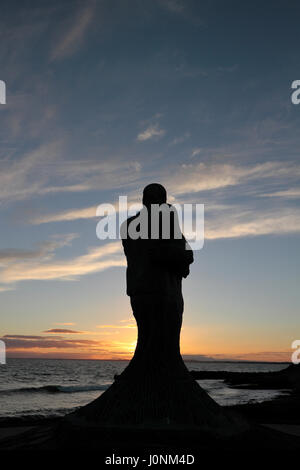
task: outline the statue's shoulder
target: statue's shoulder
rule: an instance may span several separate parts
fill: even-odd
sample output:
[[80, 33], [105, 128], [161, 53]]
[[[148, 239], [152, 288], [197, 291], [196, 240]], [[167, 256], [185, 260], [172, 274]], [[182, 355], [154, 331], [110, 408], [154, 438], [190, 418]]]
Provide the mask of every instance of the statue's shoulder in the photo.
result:
[[120, 231], [121, 239], [127, 239], [128, 233], [128, 228], [131, 222], [135, 219], [136, 219], [139, 213], [137, 213], [137, 214], [128, 218], [122, 223], [120, 227]]

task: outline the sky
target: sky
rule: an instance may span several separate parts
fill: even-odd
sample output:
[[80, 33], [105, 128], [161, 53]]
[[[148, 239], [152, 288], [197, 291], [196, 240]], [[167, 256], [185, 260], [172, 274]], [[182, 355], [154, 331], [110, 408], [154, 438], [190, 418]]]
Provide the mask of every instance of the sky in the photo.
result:
[[28, 1], [4, 0], [1, 5], [0, 32], [0, 79], [6, 83], [6, 104], [0, 104], [0, 300], [0, 336], [6, 345], [8, 356], [66, 358], [129, 359], [135, 349], [136, 329], [125, 288], [125, 262], [120, 240], [98, 240], [96, 208], [101, 203], [116, 204], [121, 194], [133, 202], [140, 202], [143, 187], [152, 181], [164, 184], [171, 202], [205, 204], [205, 242], [202, 250], [195, 251], [191, 274], [183, 283], [185, 307], [180, 349], [186, 358], [282, 361], [291, 360], [291, 342], [300, 337], [299, 305], [300, 219], [300, 106], [291, 103], [292, 82], [300, 78], [299, 59], [299, 3], [295, 1], [252, 1], [142, 0]]

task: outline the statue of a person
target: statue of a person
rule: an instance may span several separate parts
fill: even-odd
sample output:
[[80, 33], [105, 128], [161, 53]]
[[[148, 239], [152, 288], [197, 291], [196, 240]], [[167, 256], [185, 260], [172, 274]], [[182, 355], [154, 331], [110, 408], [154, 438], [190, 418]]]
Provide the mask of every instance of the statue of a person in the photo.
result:
[[[75, 420], [80, 419], [99, 425], [148, 429], [159, 427], [164, 428], [195, 428], [215, 434], [231, 434], [237, 427], [222, 409], [200, 386], [192, 377], [182, 359], [179, 346], [183, 312], [182, 279], [188, 276], [190, 265], [193, 261], [193, 254], [178, 227], [178, 220], [171, 206], [166, 204], [167, 197], [165, 188], [158, 183], [147, 185], [143, 192], [143, 210], [123, 223], [121, 230], [122, 241], [128, 265], [127, 270], [127, 290], [138, 329], [138, 338], [134, 356], [128, 365], [109, 388], [98, 398], [69, 416]], [[164, 214], [159, 211], [157, 220], [152, 219], [152, 207], [170, 209], [170, 218], [169, 227], [164, 227]], [[165, 229], [169, 236], [165, 237]]]
[[[165, 188], [161, 184], [154, 183], [145, 187], [143, 194], [143, 206], [147, 212], [146, 237], [131, 238], [130, 233], [130, 225], [140, 218], [140, 213], [128, 219], [121, 228], [122, 241], [128, 265], [126, 274], [127, 286], [127, 293], [130, 297], [131, 306], [138, 326], [138, 339], [135, 354], [125, 374], [136, 373], [138, 367], [141, 373], [149, 373], [149, 367], [156, 370], [156, 376], [161, 377], [162, 369], [167, 376], [172, 367], [176, 367], [178, 373], [178, 365], [185, 368], [180, 355], [179, 340], [183, 312], [182, 277], [186, 278], [189, 273], [189, 266], [193, 261], [193, 253], [181, 232], [175, 237], [175, 226], [179, 225], [176, 212], [172, 210], [171, 206], [166, 204], [167, 196]], [[167, 207], [159, 215], [156, 237], [151, 236], [151, 231], [155, 223], [153, 211], [151, 214], [151, 207], [158, 208], [163, 205]], [[168, 238], [163, 238], [163, 216], [168, 225]]]

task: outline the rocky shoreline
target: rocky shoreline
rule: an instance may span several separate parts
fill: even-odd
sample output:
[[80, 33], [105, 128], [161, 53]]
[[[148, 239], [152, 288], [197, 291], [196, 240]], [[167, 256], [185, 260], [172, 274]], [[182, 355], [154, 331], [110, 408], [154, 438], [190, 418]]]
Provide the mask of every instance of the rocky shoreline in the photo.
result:
[[257, 389], [276, 389], [291, 390], [300, 392], [300, 365], [290, 364], [286, 369], [270, 372], [240, 372], [218, 371], [192, 371], [190, 372], [194, 379], [199, 380], [223, 380], [230, 386], [234, 388]]
[[[251, 430], [240, 437], [227, 441], [208, 440], [203, 436], [191, 430], [146, 430], [138, 431], [132, 428], [125, 431], [121, 429], [107, 430], [103, 428], [79, 429], [72, 435], [72, 440], [66, 440], [61, 444], [56, 439], [57, 431], [61, 432], [63, 424], [63, 418], [47, 419], [13, 419], [0, 421], [0, 450], [17, 450], [32, 449], [45, 450], [63, 447], [69, 448], [76, 441], [76, 445], [85, 449], [99, 447], [99, 437], [101, 437], [105, 451], [109, 451], [110, 446], [132, 447], [132, 443], [125, 439], [133, 439], [135, 443], [133, 448], [141, 449], [145, 446], [159, 447], [166, 450], [174, 448], [179, 443], [184, 447], [203, 450], [217, 447], [230, 450], [235, 441], [244, 450], [254, 446], [263, 449], [300, 449], [300, 366], [291, 365], [279, 372], [258, 373], [216, 372], [210, 371], [190, 372], [196, 380], [222, 379], [233, 388], [272, 388], [283, 389], [287, 391], [286, 395], [261, 403], [253, 403], [224, 407], [231, 412], [236, 413], [250, 422]], [[200, 437], [202, 442], [200, 447], [199, 441]], [[24, 428], [24, 432], [19, 431]]]

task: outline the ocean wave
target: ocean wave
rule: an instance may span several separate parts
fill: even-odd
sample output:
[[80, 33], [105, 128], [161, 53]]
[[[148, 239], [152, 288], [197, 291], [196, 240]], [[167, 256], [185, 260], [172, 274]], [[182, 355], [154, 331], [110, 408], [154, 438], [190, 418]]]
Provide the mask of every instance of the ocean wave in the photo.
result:
[[58, 408], [54, 410], [45, 409], [43, 410], [24, 410], [21, 412], [12, 412], [6, 416], [0, 417], [0, 427], [11, 426], [27, 425], [45, 424], [49, 424], [53, 422], [56, 422], [68, 414], [80, 408], [80, 406], [76, 406], [72, 408]]
[[24, 393], [47, 393], [51, 394], [60, 393], [73, 393], [95, 391], [103, 391], [107, 389], [111, 384], [104, 384], [102, 385], [60, 385], [46, 385], [39, 387], [26, 387], [11, 389], [4, 390], [0, 390], [0, 394]]

